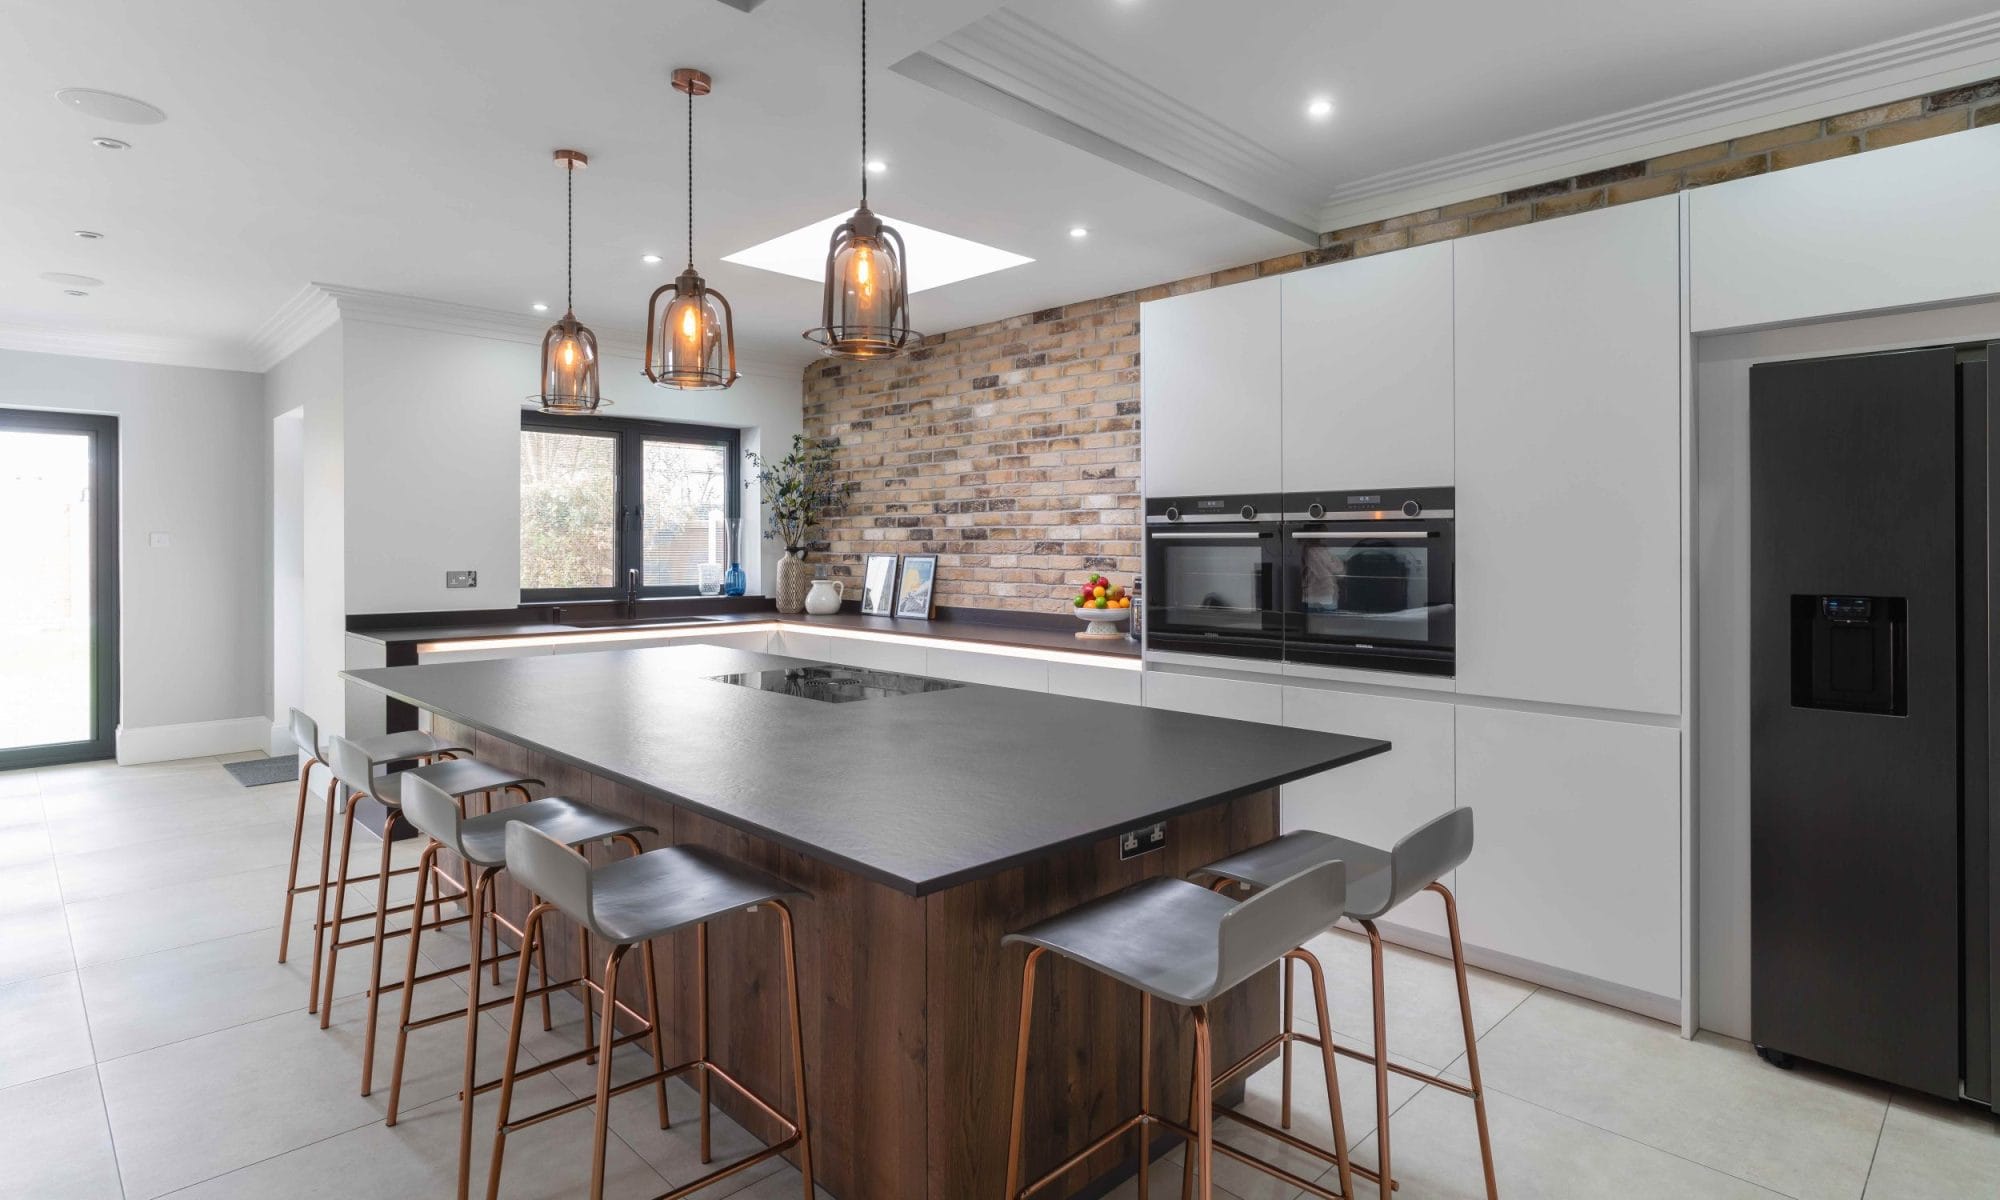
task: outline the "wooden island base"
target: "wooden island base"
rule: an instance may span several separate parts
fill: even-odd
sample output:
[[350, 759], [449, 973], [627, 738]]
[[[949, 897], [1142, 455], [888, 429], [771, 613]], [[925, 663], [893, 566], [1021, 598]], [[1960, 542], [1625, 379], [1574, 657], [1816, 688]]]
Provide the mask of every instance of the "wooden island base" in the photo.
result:
[[[661, 832], [652, 845], [698, 843], [773, 872], [811, 894], [794, 902], [816, 1182], [840, 1200], [977, 1200], [1003, 1193], [1023, 948], [1001, 946], [1003, 934], [1150, 876], [1179, 875], [1277, 835], [1277, 793], [1268, 789], [1171, 819], [1164, 849], [1121, 863], [1114, 838], [919, 898], [501, 739], [437, 717], [435, 729], [490, 762], [546, 780], [546, 791], [642, 818]], [[1140, 995], [1058, 959], [1040, 971], [1027, 1104], [1026, 1171], [1031, 1178], [1074, 1153], [1138, 1108]], [[784, 977], [775, 917], [747, 913], [717, 921], [709, 937], [711, 1058], [783, 1111], [791, 1109]], [[1215, 1061], [1229, 1064], [1278, 1030], [1279, 986], [1272, 967], [1214, 1005]], [[670, 1063], [697, 1056], [696, 939], [690, 930], [658, 948]], [[1166, 1114], [1186, 1114], [1192, 1060], [1191, 1026], [1181, 1010], [1156, 1006], [1152, 1108]], [[1134, 1168], [1136, 1134], [1105, 1150], [1044, 1196], [1091, 1191], [1092, 1179], [1116, 1179]], [[551, 967], [562, 976], [579, 960], [574, 926], [551, 921]], [[716, 1102], [760, 1138], [774, 1135], [768, 1120], [717, 1086]], [[509, 880], [501, 889], [500, 906], [519, 923], [529, 897]], [[636, 954], [620, 979], [625, 1001], [642, 1010]]]

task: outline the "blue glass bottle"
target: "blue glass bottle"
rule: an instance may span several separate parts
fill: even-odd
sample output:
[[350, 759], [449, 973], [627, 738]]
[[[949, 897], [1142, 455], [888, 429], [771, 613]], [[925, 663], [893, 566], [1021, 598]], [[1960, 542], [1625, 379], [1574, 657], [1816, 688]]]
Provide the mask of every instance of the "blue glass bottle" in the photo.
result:
[[728, 522], [730, 547], [730, 564], [724, 575], [723, 591], [726, 596], [739, 597], [747, 593], [747, 577], [740, 565], [740, 544], [741, 518], [730, 518]]

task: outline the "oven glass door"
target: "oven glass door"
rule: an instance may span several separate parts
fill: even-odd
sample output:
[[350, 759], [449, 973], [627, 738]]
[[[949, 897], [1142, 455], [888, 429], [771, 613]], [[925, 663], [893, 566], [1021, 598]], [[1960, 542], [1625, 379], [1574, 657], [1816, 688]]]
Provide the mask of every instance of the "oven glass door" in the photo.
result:
[[1295, 660], [1449, 674], [1454, 644], [1452, 533], [1449, 520], [1314, 522], [1286, 527], [1288, 657]]
[[1279, 607], [1279, 528], [1271, 523], [1223, 529], [1194, 527], [1148, 528], [1145, 584], [1147, 639], [1153, 648], [1274, 659], [1281, 657], [1284, 619]]

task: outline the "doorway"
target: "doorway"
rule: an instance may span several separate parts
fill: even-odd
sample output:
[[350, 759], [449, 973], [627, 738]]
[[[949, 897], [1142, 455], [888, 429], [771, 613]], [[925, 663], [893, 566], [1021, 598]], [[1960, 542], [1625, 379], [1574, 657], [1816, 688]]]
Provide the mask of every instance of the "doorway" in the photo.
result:
[[117, 422], [115, 417], [0, 408], [0, 573], [7, 581], [0, 588], [0, 770], [113, 757], [118, 704]]

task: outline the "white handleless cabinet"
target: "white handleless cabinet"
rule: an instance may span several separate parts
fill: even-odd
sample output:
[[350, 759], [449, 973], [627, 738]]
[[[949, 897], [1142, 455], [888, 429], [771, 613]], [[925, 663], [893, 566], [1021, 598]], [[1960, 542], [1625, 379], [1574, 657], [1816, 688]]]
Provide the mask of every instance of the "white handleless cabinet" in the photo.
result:
[[1044, 692], [1049, 690], [1049, 663], [1037, 658], [965, 650], [932, 648], [926, 650], [926, 673], [933, 677], [961, 682]]
[[1144, 705], [1149, 707], [1277, 725], [1283, 722], [1283, 690], [1282, 685], [1165, 670], [1148, 669], [1144, 677]]
[[1455, 244], [1457, 684], [1459, 692], [1655, 714], [1679, 712], [1681, 588], [1679, 219], [1676, 197], [1667, 197], [1461, 240]]
[[[1281, 276], [1283, 487], [1288, 491], [1448, 486], [1453, 483], [1453, 251], [1450, 243], [1438, 243]], [[1149, 437], [1157, 424], [1150, 410], [1146, 416]]]
[[1666, 727], [1462, 706], [1457, 710], [1457, 800], [1474, 811], [1475, 843], [1470, 859], [1456, 872], [1464, 939], [1477, 946], [1671, 1000], [1680, 996], [1680, 733]]
[[1145, 491], [1152, 497], [1272, 492], [1280, 489], [1280, 409], [1279, 280], [1271, 277], [1142, 304], [1140, 322], [1144, 427]]
[[928, 649], [920, 643], [832, 636], [827, 638], [829, 646], [825, 656], [829, 661], [857, 667], [921, 675], [928, 669]]
[[[1427, 701], [1289, 685], [1283, 689], [1283, 723], [1289, 727], [1388, 740], [1390, 751], [1284, 785], [1282, 792], [1281, 831], [1304, 829], [1318, 830], [1385, 849], [1392, 848], [1400, 838], [1455, 807], [1455, 709], [1449, 698]], [[1441, 934], [1447, 931], [1441, 905], [1435, 896], [1417, 896], [1386, 918], [1391, 923]]]

